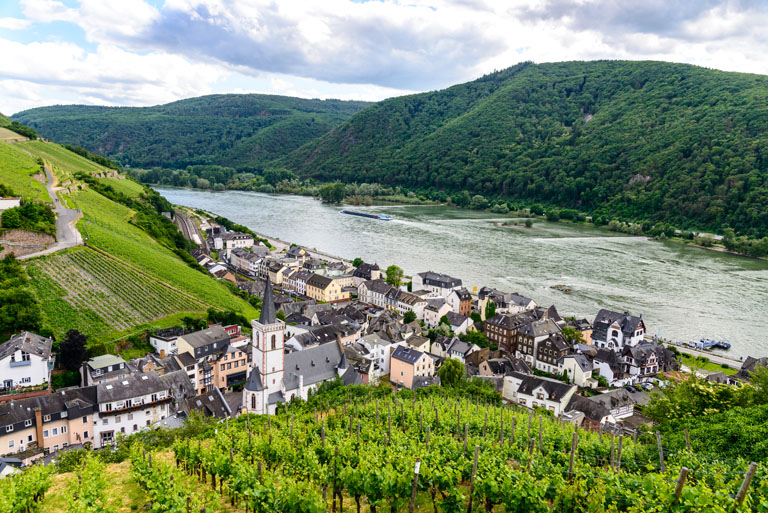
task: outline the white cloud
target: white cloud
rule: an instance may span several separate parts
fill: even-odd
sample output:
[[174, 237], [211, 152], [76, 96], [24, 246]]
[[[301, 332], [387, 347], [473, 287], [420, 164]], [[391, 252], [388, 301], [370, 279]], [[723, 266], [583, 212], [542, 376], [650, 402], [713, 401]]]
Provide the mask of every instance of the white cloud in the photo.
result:
[[0, 29], [13, 30], [22, 30], [26, 28], [31, 24], [30, 20], [19, 18], [5, 17], [0, 19]]

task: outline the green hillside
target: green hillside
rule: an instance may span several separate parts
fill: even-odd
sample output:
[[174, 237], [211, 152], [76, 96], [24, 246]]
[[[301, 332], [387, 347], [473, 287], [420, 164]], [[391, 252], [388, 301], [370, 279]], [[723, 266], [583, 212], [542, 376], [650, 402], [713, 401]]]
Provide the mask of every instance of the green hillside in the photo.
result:
[[248, 94], [244, 95], [214, 95], [184, 100], [164, 105], [144, 108], [73, 106], [42, 107], [17, 113], [14, 119], [37, 129], [41, 135], [58, 142], [82, 147], [131, 167], [160, 167], [178, 169], [193, 165], [213, 164], [246, 169], [257, 168], [269, 161], [282, 156], [326, 132], [364, 107], [367, 103], [332, 100], [308, 100], [281, 96]]
[[27, 200], [41, 201], [50, 203], [50, 198], [45, 187], [43, 170], [35, 158], [21, 146], [28, 143], [10, 143], [0, 142], [0, 182], [10, 188], [16, 194]]
[[90, 336], [92, 342], [107, 342], [147, 328], [174, 325], [185, 315], [202, 316], [208, 308], [240, 312], [248, 318], [256, 317], [257, 311], [208, 274], [192, 267], [180, 256], [186, 253], [179, 245], [180, 234], [171, 223], [154, 209], [156, 204], [165, 211], [169, 208], [157, 194], [137, 183], [53, 143], [32, 141], [12, 144], [0, 143], [0, 181], [25, 194], [20, 184], [34, 185], [33, 192], [43, 185], [28, 175], [40, 168], [36, 159], [42, 159], [52, 170], [62, 189], [60, 196], [67, 206], [81, 210], [83, 216], [77, 226], [90, 248], [74, 248], [61, 253], [35, 258], [25, 265], [42, 310], [42, 326], [60, 338], [70, 329], [77, 329]]
[[292, 153], [283, 163], [299, 175], [324, 181], [371, 182], [403, 186], [441, 200], [452, 195], [460, 204], [469, 198], [455, 194], [463, 190], [491, 198], [521, 198], [620, 217], [673, 223], [678, 226], [721, 230], [726, 224], [752, 237], [768, 235], [768, 77], [711, 70], [688, 65], [654, 62], [595, 61], [542, 64], [524, 63], [445, 90], [384, 100], [362, 111], [328, 134]]

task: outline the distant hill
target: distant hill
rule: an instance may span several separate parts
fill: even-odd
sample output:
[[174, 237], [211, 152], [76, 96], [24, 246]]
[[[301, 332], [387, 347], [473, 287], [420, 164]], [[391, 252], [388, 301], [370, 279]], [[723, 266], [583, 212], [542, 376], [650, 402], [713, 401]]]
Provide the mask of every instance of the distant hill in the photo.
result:
[[290, 97], [250, 94], [234, 95], [205, 96], [153, 107], [102, 107], [77, 105], [44, 107], [19, 112], [12, 118], [36, 129], [42, 136], [61, 143], [74, 145], [132, 167], [160, 167], [178, 169], [191, 165], [213, 164], [247, 170], [260, 168], [267, 162], [284, 155], [330, 130], [367, 105], [364, 101], [310, 100]]
[[524, 63], [445, 90], [389, 99], [366, 108], [327, 134], [297, 150], [280, 163], [302, 176], [324, 181], [371, 182], [403, 186], [436, 197], [452, 196], [461, 203], [469, 199], [460, 190], [493, 198], [520, 198], [628, 218], [668, 222], [683, 227], [722, 229], [726, 224], [747, 235], [768, 235], [768, 77], [717, 71], [688, 65], [656, 62], [595, 61], [542, 64]]

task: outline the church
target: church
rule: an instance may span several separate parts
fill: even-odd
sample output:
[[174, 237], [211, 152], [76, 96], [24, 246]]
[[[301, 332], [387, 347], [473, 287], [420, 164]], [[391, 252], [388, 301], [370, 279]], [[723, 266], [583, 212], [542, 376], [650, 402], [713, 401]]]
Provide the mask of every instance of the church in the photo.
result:
[[251, 366], [247, 380], [243, 390], [242, 403], [243, 412], [262, 414], [274, 414], [278, 405], [296, 398], [306, 400], [310, 391], [316, 389], [322, 382], [335, 379], [346, 371], [348, 366], [341, 345], [336, 342], [330, 342], [299, 351], [285, 351], [285, 323], [276, 317], [275, 305], [271, 281], [267, 279], [261, 312], [258, 320], [252, 320], [252, 343]]

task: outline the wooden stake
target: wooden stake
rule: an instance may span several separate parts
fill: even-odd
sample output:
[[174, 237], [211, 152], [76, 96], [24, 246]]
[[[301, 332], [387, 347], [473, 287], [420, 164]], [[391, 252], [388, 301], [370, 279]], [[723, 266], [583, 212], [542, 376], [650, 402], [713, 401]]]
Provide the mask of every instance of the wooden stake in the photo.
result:
[[510, 445], [511, 446], [513, 446], [515, 442], [515, 419], [516, 418], [512, 417], [511, 422]]
[[619, 439], [618, 450], [617, 458], [616, 471], [620, 473], [621, 467], [622, 450], [623, 444], [623, 435], [620, 435]]
[[745, 475], [744, 479], [736, 495], [735, 500], [735, 504], [737, 507], [741, 505], [745, 498], [750, 485], [756, 471], [757, 465], [755, 462], [751, 462], [749, 466], [748, 470]]
[[691, 446], [690, 442], [688, 429], [687, 428], [684, 430], [686, 445], [688, 453], [689, 452], [691, 452]]
[[414, 510], [416, 494], [418, 482], [420, 467], [420, 459], [416, 458], [415, 462], [411, 496], [409, 506], [409, 513], [413, 513]]
[[477, 469], [478, 461], [479, 446], [475, 445], [474, 457], [473, 466], [470, 484], [468, 503], [467, 509], [467, 513], [471, 513], [472, 510], [473, 494], [475, 477]]
[[572, 443], [570, 456], [569, 465], [568, 475], [569, 481], [572, 480], [573, 474], [574, 459], [578, 444], [578, 432], [574, 430], [572, 437]]
[[429, 452], [430, 440], [430, 425], [427, 425], [426, 436], [426, 451]]
[[530, 440], [529, 449], [529, 456], [526, 468], [526, 471], [530, 471], [530, 468], [533, 457], [533, 453], [535, 445], [535, 438], [531, 438]]
[[324, 417], [321, 421], [321, 433], [322, 447], [325, 448], [325, 444], [326, 440], [325, 432]]
[[468, 423], [465, 423], [464, 436], [464, 444], [463, 451], [466, 455], [467, 448], [468, 438]]
[[687, 467], [683, 466], [681, 469], [676, 485], [675, 492], [675, 502], [679, 501], [687, 476], [689, 470]]
[[656, 434], [660, 465], [660, 470], [663, 474], [665, 472], [665, 468], [663, 451], [662, 442], [661, 436], [659, 431], [657, 431]]
[[539, 450], [540, 453], [543, 453], [543, 436], [542, 419], [543, 418], [539, 417], [539, 438], [538, 442]]

